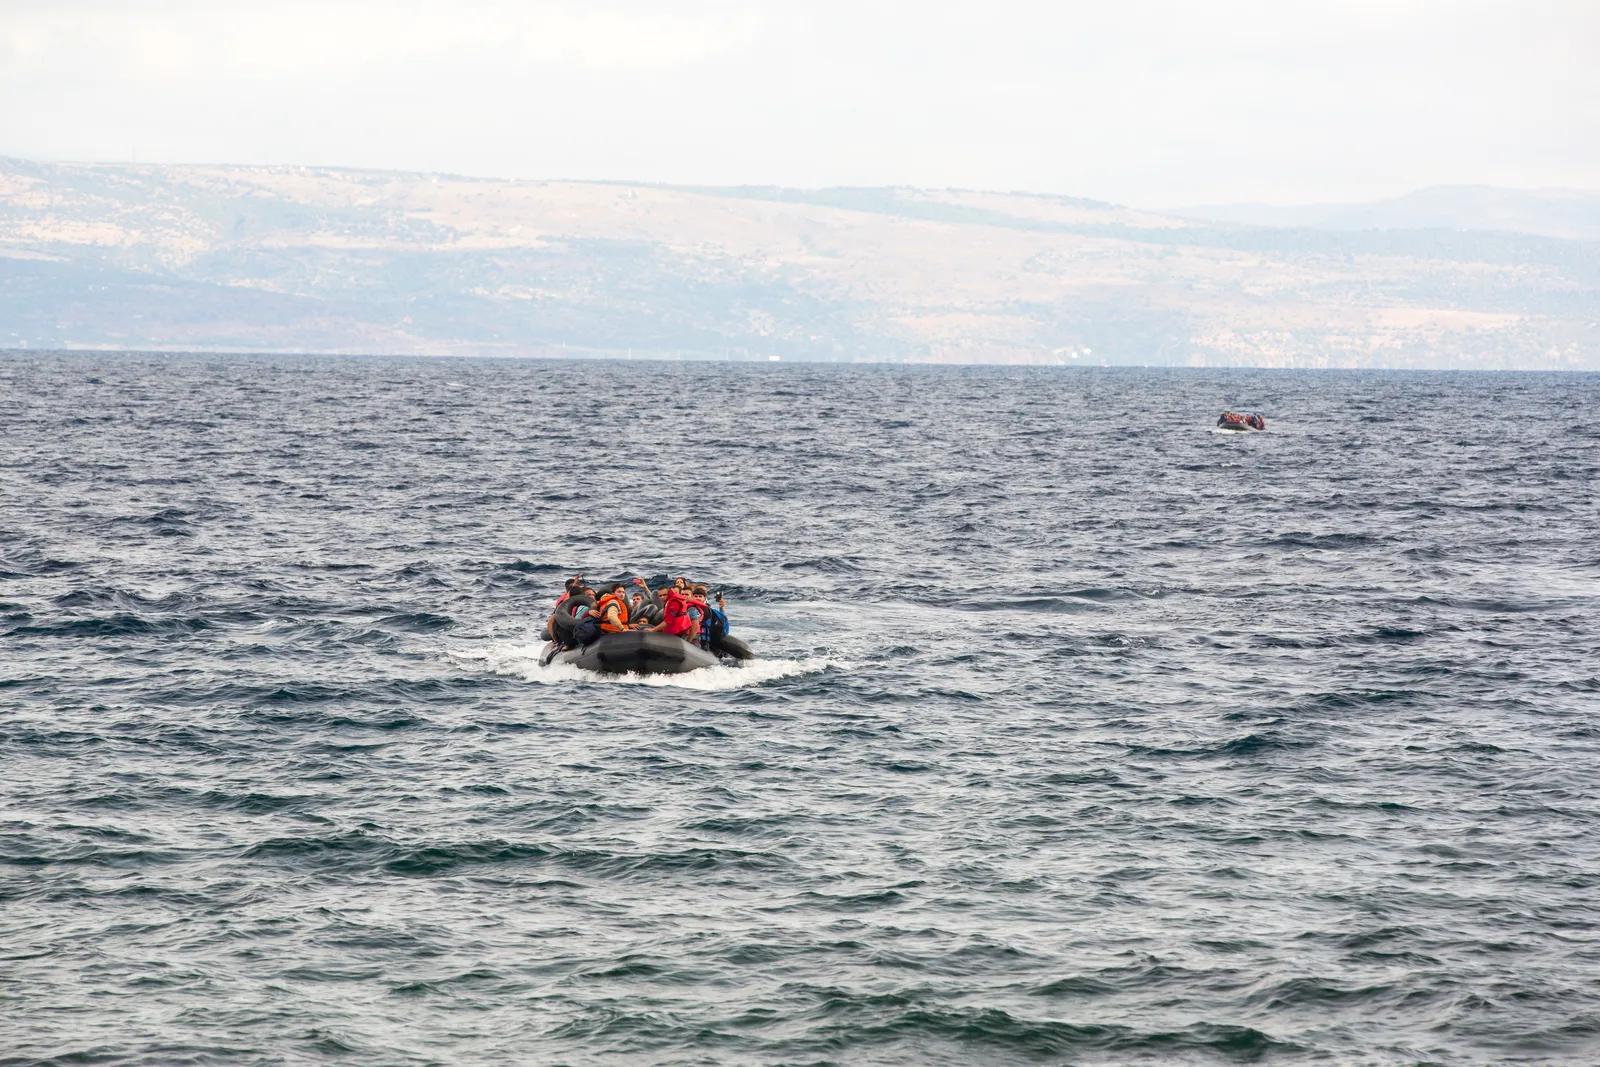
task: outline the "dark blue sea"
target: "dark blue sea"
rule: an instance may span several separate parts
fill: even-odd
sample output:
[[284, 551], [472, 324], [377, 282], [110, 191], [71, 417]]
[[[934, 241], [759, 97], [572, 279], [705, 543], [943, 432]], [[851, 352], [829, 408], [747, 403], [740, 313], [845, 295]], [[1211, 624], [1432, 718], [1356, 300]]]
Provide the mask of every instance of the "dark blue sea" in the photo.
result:
[[[1600, 1047], [1600, 376], [12, 354], [0, 357], [0, 1064], [1595, 1064]], [[733, 626], [762, 659], [671, 679], [607, 679], [537, 666], [538, 629], [566, 574], [691, 576], [726, 589]], [[1223, 407], [1262, 410], [1266, 433], [1213, 432]]]

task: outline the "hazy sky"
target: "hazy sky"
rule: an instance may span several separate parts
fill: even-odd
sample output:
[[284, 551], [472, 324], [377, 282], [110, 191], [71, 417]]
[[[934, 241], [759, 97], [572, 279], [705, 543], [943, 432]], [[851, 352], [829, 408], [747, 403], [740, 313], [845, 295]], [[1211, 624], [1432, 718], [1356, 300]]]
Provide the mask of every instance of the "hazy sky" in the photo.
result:
[[1600, 0], [1493, 1], [1371, 0], [1054, 3], [702, 2], [228, 2], [0, 0], [0, 153], [54, 159], [295, 163], [437, 170], [469, 174], [718, 183], [946, 185], [1068, 193], [1149, 206], [1240, 200], [1288, 202], [1379, 197], [1438, 182], [1600, 188]]

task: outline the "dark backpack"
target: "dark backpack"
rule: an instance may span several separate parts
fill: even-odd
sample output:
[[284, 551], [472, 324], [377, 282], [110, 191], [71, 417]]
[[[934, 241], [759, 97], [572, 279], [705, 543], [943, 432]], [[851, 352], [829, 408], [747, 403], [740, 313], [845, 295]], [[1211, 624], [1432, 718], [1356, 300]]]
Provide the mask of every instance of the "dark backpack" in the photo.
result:
[[576, 623], [572, 632], [572, 640], [579, 645], [585, 646], [597, 640], [601, 634], [598, 617], [592, 611]]

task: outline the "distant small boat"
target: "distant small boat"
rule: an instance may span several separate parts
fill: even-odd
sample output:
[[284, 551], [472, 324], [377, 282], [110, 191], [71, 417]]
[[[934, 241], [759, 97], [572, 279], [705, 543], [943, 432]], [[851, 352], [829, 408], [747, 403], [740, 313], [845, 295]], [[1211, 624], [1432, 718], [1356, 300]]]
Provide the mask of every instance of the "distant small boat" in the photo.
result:
[[[756, 655], [748, 644], [724, 631], [712, 635], [707, 647], [652, 628], [603, 633], [585, 643], [574, 618], [576, 609], [594, 609], [595, 599], [586, 592], [569, 597], [556, 607], [544, 636], [550, 639], [540, 655], [540, 665], [565, 664], [604, 674], [678, 674], [711, 666], [754, 659]], [[643, 625], [659, 625], [666, 618], [661, 603], [636, 603], [626, 616]]]
[[1217, 428], [1225, 430], [1244, 432], [1257, 431], [1262, 431], [1266, 429], [1266, 421], [1260, 414], [1226, 411], [1219, 416], [1217, 423]]

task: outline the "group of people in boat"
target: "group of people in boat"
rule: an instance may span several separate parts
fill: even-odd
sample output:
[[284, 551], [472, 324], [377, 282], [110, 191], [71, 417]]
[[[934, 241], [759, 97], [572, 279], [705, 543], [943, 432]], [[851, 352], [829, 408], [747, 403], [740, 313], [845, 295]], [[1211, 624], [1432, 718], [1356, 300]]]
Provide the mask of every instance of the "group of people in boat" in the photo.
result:
[[1219, 416], [1217, 424], [1218, 428], [1241, 430], [1264, 430], [1266, 425], [1263, 417], [1257, 413], [1246, 413], [1231, 411], [1226, 411]]
[[635, 577], [629, 583], [613, 582], [598, 589], [585, 585], [581, 574], [568, 579], [547, 621], [547, 637], [563, 649], [587, 646], [606, 634], [642, 630], [667, 634], [707, 649], [716, 647], [729, 631], [725, 597], [720, 590], [713, 597], [707, 585], [679, 576], [660, 589], [653, 589], [643, 578]]

